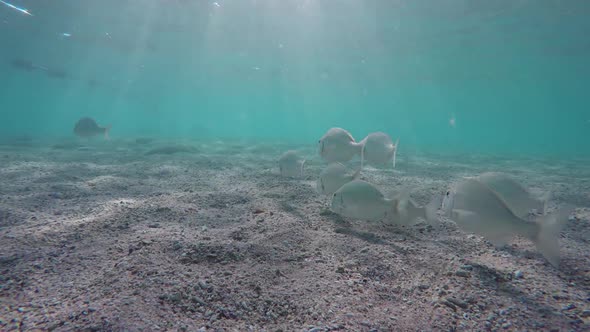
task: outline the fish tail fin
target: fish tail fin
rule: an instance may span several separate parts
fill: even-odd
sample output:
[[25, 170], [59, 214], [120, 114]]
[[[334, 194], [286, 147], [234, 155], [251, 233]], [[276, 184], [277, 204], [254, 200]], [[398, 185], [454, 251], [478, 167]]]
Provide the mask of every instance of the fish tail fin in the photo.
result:
[[574, 209], [573, 206], [566, 206], [549, 215], [543, 216], [538, 219], [539, 231], [534, 241], [536, 246], [539, 251], [554, 267], [558, 267], [560, 262], [559, 244], [558, 241], [560, 233], [567, 221], [569, 216]]
[[406, 225], [410, 224], [411, 220], [407, 220], [409, 219], [408, 207], [410, 199], [409, 198], [410, 190], [407, 188], [402, 188], [401, 190], [392, 196], [391, 201], [392, 215], [397, 216], [400, 220], [396, 220], [401, 224]]
[[355, 180], [359, 178], [360, 176], [360, 174], [362, 170], [362, 168], [358, 169], [352, 176], [352, 179]]
[[393, 168], [395, 168], [396, 162], [396, 156], [399, 143], [399, 137], [396, 141], [395, 145], [394, 146], [393, 156], [392, 161]]
[[105, 139], [109, 140], [110, 138], [109, 133], [112, 127], [112, 125], [110, 124], [108, 125], [104, 128], [104, 135]]
[[539, 199], [540, 201], [539, 207], [539, 211], [537, 211], [543, 215], [545, 215], [547, 211], [547, 207], [548, 203], [551, 198], [552, 194], [549, 190], [541, 195]]
[[437, 212], [442, 203], [442, 196], [437, 194], [431, 200], [424, 208], [424, 215], [426, 222], [434, 228], [438, 228], [440, 222], [438, 219]]
[[426, 211], [424, 207], [419, 207], [410, 197], [410, 189], [407, 188], [396, 194], [393, 200], [394, 210], [399, 217], [399, 223], [403, 225], [412, 225], [418, 223], [420, 217], [426, 219]]
[[304, 171], [304, 166], [307, 160], [304, 159], [301, 164], [300, 169], [300, 176], [303, 177]]
[[360, 143], [362, 143], [361, 150], [361, 167], [360, 169], [362, 170], [364, 166], [364, 158], [365, 160], [364, 156], [365, 148], [364, 140]]
[[409, 199], [406, 206], [407, 210], [407, 223], [411, 225], [414, 224], [419, 223], [420, 218], [426, 219], [428, 223], [426, 212], [426, 207], [419, 207], [413, 200]]
[[422, 207], [418, 207], [410, 205], [409, 210], [408, 224], [412, 225], [416, 224], [420, 222], [420, 218], [425, 218], [424, 215], [425, 215], [424, 208]]
[[453, 205], [454, 201], [454, 196], [450, 190], [448, 190], [445, 194], [442, 200], [441, 207], [442, 207], [443, 215], [448, 218], [450, 218], [452, 214]]

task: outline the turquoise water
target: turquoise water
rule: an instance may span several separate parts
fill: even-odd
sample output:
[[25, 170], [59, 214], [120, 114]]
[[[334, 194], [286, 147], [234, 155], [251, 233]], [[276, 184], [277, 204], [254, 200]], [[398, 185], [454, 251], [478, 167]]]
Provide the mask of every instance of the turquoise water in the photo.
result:
[[[589, 1], [507, 0], [382, 1], [322, 0], [166, 1], [145, 0], [125, 1], [11, 1], [14, 5], [28, 9], [30, 17], [4, 5], [0, 6], [0, 132], [2, 136], [73, 137], [72, 127], [81, 116], [92, 116], [101, 125], [112, 124], [112, 138], [144, 136], [176, 138], [280, 140], [314, 144], [329, 127], [337, 126], [348, 129], [358, 141], [371, 131], [383, 131], [400, 140], [400, 154], [407, 150], [548, 155], [561, 157], [590, 156], [590, 109], [588, 105], [588, 80], [590, 76]], [[39, 67], [30, 71], [14, 64], [15, 59], [29, 61]], [[48, 70], [62, 74], [52, 78]], [[456, 119], [456, 126], [449, 125], [450, 118]]]

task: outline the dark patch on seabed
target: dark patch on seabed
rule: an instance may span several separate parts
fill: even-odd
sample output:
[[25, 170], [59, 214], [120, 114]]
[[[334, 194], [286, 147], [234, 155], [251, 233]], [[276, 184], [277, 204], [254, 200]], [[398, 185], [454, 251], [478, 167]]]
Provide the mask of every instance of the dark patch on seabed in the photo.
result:
[[590, 330], [590, 168], [588, 163], [537, 159], [515, 159], [484, 156], [439, 156], [399, 154], [396, 170], [368, 167], [362, 176], [378, 184], [387, 194], [408, 186], [413, 197], [422, 204], [457, 179], [487, 171], [502, 171], [517, 175], [528, 187], [553, 192], [551, 208], [566, 202], [578, 206], [561, 235], [562, 265], [557, 270], [546, 262], [530, 241], [516, 237], [505, 249], [497, 249], [481, 237], [462, 232], [446, 218], [438, 230], [423, 224], [405, 227], [355, 221], [333, 214], [328, 208], [329, 198], [319, 195], [313, 186], [324, 164], [317, 158], [309, 158], [303, 179], [286, 179], [279, 176], [276, 161], [286, 149], [299, 149], [304, 155], [315, 156], [315, 149], [295, 145], [209, 142], [186, 142], [174, 144], [148, 139], [102, 142], [84, 141], [39, 142], [23, 137], [0, 145], [0, 330], [113, 331], [167, 330], [190, 331], [393, 331], [435, 330], [454, 331], [485, 330]]

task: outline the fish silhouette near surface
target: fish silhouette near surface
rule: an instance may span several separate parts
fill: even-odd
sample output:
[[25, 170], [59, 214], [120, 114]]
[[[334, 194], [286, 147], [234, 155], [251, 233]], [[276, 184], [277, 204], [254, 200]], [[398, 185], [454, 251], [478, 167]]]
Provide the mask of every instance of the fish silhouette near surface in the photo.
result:
[[47, 69], [46, 72], [47, 76], [51, 78], [64, 79], [70, 78], [70, 75], [65, 71], [61, 69], [51, 68], [49, 69]]
[[23, 59], [17, 58], [19, 59], [13, 59], [10, 63], [13, 67], [20, 70], [32, 72], [38, 70], [45, 73], [49, 78], [62, 79], [69, 79], [73, 77], [69, 73], [62, 69], [49, 67], [37, 64], [29, 60]]
[[111, 127], [110, 125], [103, 127], [98, 126], [98, 125], [94, 119], [87, 117], [79, 119], [74, 128], [74, 132], [77, 136], [87, 138], [93, 137], [99, 135], [104, 135], [105, 139], [110, 139], [109, 134]]
[[22, 59], [18, 58], [19, 59], [13, 59], [10, 63], [13, 67], [19, 69], [28, 71], [39, 70], [47, 70], [47, 68], [36, 64], [29, 60]]

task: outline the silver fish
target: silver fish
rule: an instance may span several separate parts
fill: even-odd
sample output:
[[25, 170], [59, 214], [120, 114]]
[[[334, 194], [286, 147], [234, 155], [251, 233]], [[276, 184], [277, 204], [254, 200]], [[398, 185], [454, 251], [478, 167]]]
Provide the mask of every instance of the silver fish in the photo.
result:
[[305, 159], [301, 158], [297, 153], [297, 152], [293, 150], [289, 150], [280, 157], [278, 162], [279, 166], [280, 174], [285, 177], [292, 177], [297, 178], [303, 177], [303, 172], [305, 161]]
[[322, 158], [328, 162], [349, 162], [356, 154], [360, 155], [362, 144], [357, 143], [349, 132], [341, 128], [331, 128], [326, 132], [318, 142], [319, 146], [319, 153]]
[[454, 189], [447, 193], [444, 207], [451, 220], [455, 221], [459, 227], [465, 231], [479, 234], [498, 247], [505, 246], [513, 236], [518, 235], [525, 237], [533, 241], [540, 252], [552, 265], [558, 266], [560, 259], [558, 239], [559, 234], [571, 211], [571, 207], [564, 208], [551, 215], [543, 216], [534, 222], [527, 221], [516, 215], [502, 197], [483, 183], [472, 177], [459, 182]]
[[506, 174], [498, 172], [487, 172], [476, 177], [477, 180], [483, 183], [498, 194], [506, 203], [512, 212], [517, 216], [523, 218], [527, 217], [532, 211], [544, 215], [546, 212], [546, 205], [550, 195], [549, 191], [540, 197], [536, 197], [520, 184]]
[[410, 199], [407, 191], [402, 192], [389, 199], [384, 196], [375, 186], [367, 182], [360, 180], [354, 180], [344, 185], [333, 194], [331, 205], [331, 210], [336, 213], [349, 218], [371, 221], [383, 221], [403, 225], [410, 225], [416, 222], [418, 218], [422, 218], [435, 227], [437, 222], [436, 213], [436, 209], [440, 203], [440, 199], [436, 198], [425, 207], [420, 207]]
[[359, 143], [362, 144], [361, 157], [361, 167], [367, 162], [374, 164], [383, 164], [391, 161], [394, 169], [396, 164], [396, 154], [399, 144], [399, 138], [394, 144], [390, 136], [382, 132], [376, 132], [368, 135]]

